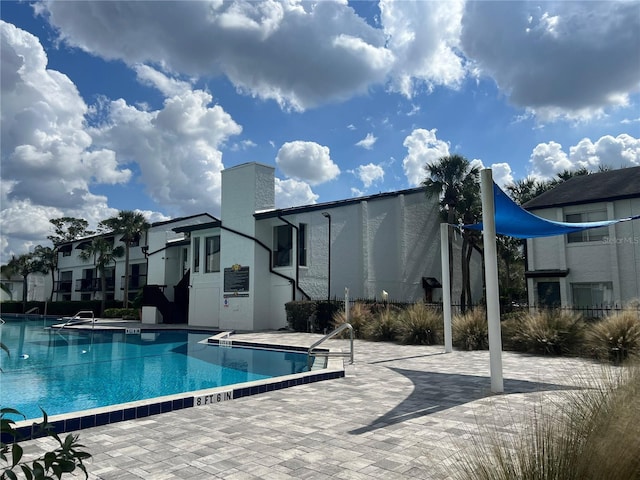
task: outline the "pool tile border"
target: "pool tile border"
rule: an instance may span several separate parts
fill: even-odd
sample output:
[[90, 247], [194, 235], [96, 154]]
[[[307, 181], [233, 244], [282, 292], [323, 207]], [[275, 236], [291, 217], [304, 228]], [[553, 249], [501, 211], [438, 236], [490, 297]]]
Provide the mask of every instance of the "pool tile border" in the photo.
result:
[[[326, 367], [327, 368], [239, 384], [235, 386], [226, 386], [151, 399], [59, 415], [49, 417], [50, 431], [61, 434], [104, 425], [137, 419], [187, 408], [201, 408], [195, 405], [196, 398], [206, 396], [214, 398], [222, 393], [232, 392], [232, 400], [296, 386], [345, 377], [345, 372], [342, 360], [330, 359]], [[14, 422], [19, 441], [35, 439], [46, 436], [47, 432], [42, 429], [40, 419]], [[306, 352], [308, 348], [299, 346], [268, 344], [233, 340], [233, 345], [242, 348], [259, 348]], [[7, 433], [2, 433], [1, 443], [11, 443], [15, 440]], [[212, 401], [203, 406], [214, 405], [217, 401]], [[216, 344], [217, 340], [209, 339], [209, 343]]]

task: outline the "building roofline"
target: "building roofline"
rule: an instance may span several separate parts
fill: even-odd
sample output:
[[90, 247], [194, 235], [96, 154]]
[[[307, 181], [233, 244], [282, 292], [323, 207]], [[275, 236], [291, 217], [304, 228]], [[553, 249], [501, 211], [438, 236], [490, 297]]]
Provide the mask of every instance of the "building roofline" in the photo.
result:
[[265, 211], [256, 212], [253, 216], [257, 219], [275, 218], [279, 216], [284, 216], [334, 208], [359, 203], [365, 201], [374, 201], [380, 199], [409, 194], [420, 193], [425, 191], [425, 187], [418, 187], [397, 191], [380, 193], [372, 195], [328, 202], [316, 204]]
[[527, 202], [522, 206], [527, 210], [533, 210], [607, 202], [636, 198], [640, 198], [640, 166], [636, 167], [629, 167], [584, 175], [575, 176], [565, 181]]
[[173, 228], [172, 230], [177, 233], [183, 233], [214, 228], [221, 226], [221, 221], [216, 219], [212, 222], [208, 222], [204, 223], [181, 226]]
[[210, 218], [214, 221], [217, 219], [208, 213], [204, 212], [188, 216], [180, 217], [168, 220], [155, 222], [151, 224], [152, 229], [153, 227], [165, 225], [181, 221], [188, 220], [202, 216], [206, 216]]

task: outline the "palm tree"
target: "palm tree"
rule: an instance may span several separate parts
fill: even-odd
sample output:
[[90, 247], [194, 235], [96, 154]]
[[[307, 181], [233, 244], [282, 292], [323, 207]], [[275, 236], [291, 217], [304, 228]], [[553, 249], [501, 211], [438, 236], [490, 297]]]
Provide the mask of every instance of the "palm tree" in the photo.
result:
[[50, 302], [53, 302], [53, 297], [55, 281], [55, 272], [57, 268], [58, 260], [58, 252], [56, 248], [46, 247], [39, 245], [35, 247], [33, 254], [39, 265], [39, 270], [43, 273], [51, 273], [52, 285], [50, 296]]
[[114, 247], [112, 242], [108, 241], [103, 237], [95, 237], [87, 247], [80, 252], [79, 257], [83, 260], [89, 260], [93, 258], [94, 264], [99, 272], [101, 280], [101, 300], [100, 317], [104, 313], [106, 302], [106, 269], [111, 263], [115, 263], [116, 258], [122, 257], [124, 253], [123, 246]]
[[100, 226], [121, 235], [121, 240], [125, 245], [125, 274], [123, 307], [127, 309], [129, 300], [129, 273], [130, 249], [133, 243], [139, 240], [142, 235], [150, 228], [150, 225], [141, 213], [132, 211], [120, 211], [117, 216], [108, 219], [101, 222]]
[[26, 253], [17, 257], [13, 255], [7, 265], [3, 266], [3, 275], [10, 277], [14, 275], [20, 275], [23, 279], [22, 300], [23, 304], [23, 313], [26, 312], [28, 285], [28, 276], [33, 273], [40, 272], [42, 267], [33, 253]]
[[[449, 263], [451, 286], [453, 285], [453, 270], [452, 225], [462, 222], [468, 219], [480, 197], [478, 183], [479, 169], [471, 166], [470, 162], [465, 157], [456, 154], [439, 158], [435, 163], [426, 165], [427, 178], [421, 183], [426, 189], [426, 195], [430, 198], [436, 195], [440, 198], [441, 214], [443, 218], [449, 225]], [[470, 290], [470, 279], [468, 266], [474, 243], [470, 236], [463, 237], [462, 264], [462, 290], [461, 297], [463, 308], [466, 290]]]

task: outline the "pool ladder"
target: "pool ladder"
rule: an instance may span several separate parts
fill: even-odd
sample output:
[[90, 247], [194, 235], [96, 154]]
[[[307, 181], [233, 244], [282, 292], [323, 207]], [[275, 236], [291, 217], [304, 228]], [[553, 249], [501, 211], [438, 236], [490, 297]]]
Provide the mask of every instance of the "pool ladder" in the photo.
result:
[[[343, 323], [343, 324], [331, 332], [329, 333], [309, 347], [308, 352], [309, 358], [314, 357], [321, 356], [326, 358], [331, 357], [338, 357], [349, 358], [349, 364], [354, 364], [353, 332], [353, 328], [351, 324], [347, 323]], [[316, 350], [318, 346], [347, 329], [349, 330], [350, 347], [349, 352], [324, 350]]]
[[[67, 316], [67, 321], [63, 325], [54, 327], [60, 329], [64, 328], [69, 325], [74, 324], [83, 323], [91, 320], [92, 326], [92, 331], [95, 326], [96, 319], [94, 315], [93, 311], [78, 311], [74, 316], [69, 318]], [[92, 317], [82, 317], [83, 314], [90, 314]], [[65, 317], [62, 318], [64, 321]]]

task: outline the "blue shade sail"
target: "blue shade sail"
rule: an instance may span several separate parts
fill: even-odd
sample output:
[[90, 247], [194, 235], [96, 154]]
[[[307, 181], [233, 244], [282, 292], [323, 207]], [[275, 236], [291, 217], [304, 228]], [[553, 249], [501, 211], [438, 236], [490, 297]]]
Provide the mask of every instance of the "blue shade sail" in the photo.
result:
[[[532, 238], [563, 235], [588, 229], [607, 226], [621, 222], [638, 219], [640, 215], [619, 219], [594, 222], [570, 223], [553, 221], [539, 217], [525, 210], [518, 205], [494, 183], [493, 188], [494, 192], [496, 233], [518, 238]], [[468, 225], [463, 225], [462, 228], [474, 230], [483, 230], [483, 223]]]

